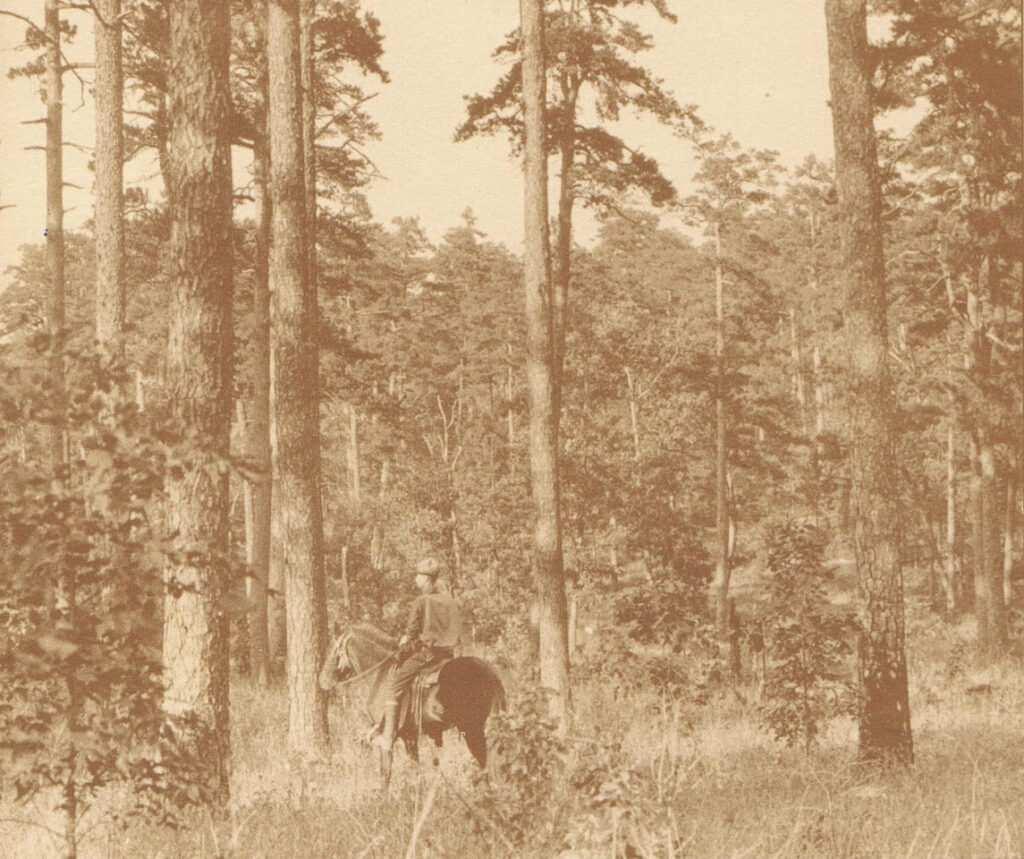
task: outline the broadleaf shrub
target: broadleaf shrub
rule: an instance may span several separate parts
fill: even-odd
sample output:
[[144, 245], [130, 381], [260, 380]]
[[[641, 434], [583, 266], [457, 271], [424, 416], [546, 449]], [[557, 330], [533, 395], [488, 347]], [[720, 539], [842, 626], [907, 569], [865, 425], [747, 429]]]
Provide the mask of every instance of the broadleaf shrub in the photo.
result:
[[768, 565], [771, 575], [769, 598], [760, 618], [766, 652], [764, 684], [759, 712], [762, 724], [776, 739], [790, 746], [800, 745], [808, 752], [830, 718], [850, 711], [853, 703], [849, 657], [853, 649], [847, 639], [856, 626], [852, 612], [829, 604], [825, 589], [826, 573], [823, 563], [823, 539], [815, 527], [798, 522], [785, 522], [771, 527], [768, 532]]
[[543, 689], [524, 693], [509, 711], [493, 714], [488, 722], [489, 748], [488, 771], [475, 776], [477, 803], [485, 813], [485, 817], [495, 822], [517, 847], [525, 851], [548, 851], [562, 843], [565, 824], [565, 772], [568, 747], [564, 738], [559, 735], [556, 722], [547, 716], [547, 699]]
[[[177, 782], [193, 783], [205, 764], [199, 759], [169, 768], [167, 755], [181, 756], [161, 734], [164, 724], [160, 624], [166, 549], [153, 513], [162, 502], [165, 475], [189, 446], [158, 411], [142, 412], [126, 394], [128, 377], [123, 367], [80, 345], [61, 352], [67, 368], [62, 410], [53, 408], [54, 392], [47, 382], [52, 351], [45, 338], [31, 338], [4, 347], [0, 354], [0, 411], [6, 420], [0, 436], [0, 594], [0, 791], [21, 799], [55, 796], [67, 820], [66, 837], [71, 840], [92, 797], [107, 784], [129, 786], [135, 799], [126, 812], [173, 823], [187, 789]], [[58, 426], [69, 455], [55, 466], [47, 441]]]

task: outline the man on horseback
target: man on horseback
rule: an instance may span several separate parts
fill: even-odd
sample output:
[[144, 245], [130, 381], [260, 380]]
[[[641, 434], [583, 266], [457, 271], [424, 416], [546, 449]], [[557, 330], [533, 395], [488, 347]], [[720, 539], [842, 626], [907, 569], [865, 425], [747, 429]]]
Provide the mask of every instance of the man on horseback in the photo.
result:
[[462, 616], [459, 606], [451, 596], [437, 591], [437, 582], [440, 566], [434, 558], [426, 558], [414, 568], [415, 583], [420, 595], [411, 603], [404, 632], [399, 642], [398, 661], [390, 677], [389, 694], [385, 700], [383, 728], [371, 742], [386, 751], [390, 750], [396, 737], [399, 707], [401, 701], [408, 693], [416, 676], [426, 670], [453, 656], [453, 649], [461, 634]]

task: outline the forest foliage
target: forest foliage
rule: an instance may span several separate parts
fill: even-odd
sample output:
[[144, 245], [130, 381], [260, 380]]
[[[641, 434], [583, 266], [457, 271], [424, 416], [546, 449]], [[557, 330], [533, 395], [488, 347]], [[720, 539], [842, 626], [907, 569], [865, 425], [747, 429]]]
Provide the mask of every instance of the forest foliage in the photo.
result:
[[[758, 718], [771, 737], [809, 752], [834, 717], [855, 712], [849, 640], [859, 621], [837, 605], [853, 588], [826, 563], [850, 552], [850, 401], [838, 335], [843, 326], [838, 207], [833, 166], [810, 156], [794, 168], [705, 124], [639, 61], [652, 42], [629, 17], [639, 8], [672, 21], [667, 4], [591, 0], [576, 17], [549, 3], [549, 152], [571, 178], [554, 243], [564, 240], [567, 295], [560, 418], [562, 523], [573, 636], [573, 680], [703, 702], [760, 663]], [[318, 200], [316, 235], [324, 561], [331, 619], [396, 624], [412, 563], [429, 554], [443, 559], [453, 591], [472, 615], [472, 646], [517, 678], [529, 677], [536, 657], [521, 259], [483, 233], [470, 209], [434, 244], [415, 216], [377, 223], [362, 193], [377, 170], [362, 148], [377, 136], [371, 88], [389, 82], [380, 22], [356, 0], [320, 2], [313, 32]], [[48, 269], [43, 248], [27, 246], [0, 297], [0, 733], [4, 777], [18, 799], [55, 788], [67, 802], [86, 802], [111, 782], [136, 784], [140, 804], [174, 820], [174, 808], [202, 799], [201, 760], [175, 759], [160, 705], [163, 569], [177, 559], [161, 526], [168, 479], [182, 479], [198, 442], [194, 429], [175, 422], [166, 378], [171, 224], [169, 187], [126, 189], [127, 360], [110, 363], [93, 346], [94, 243], [90, 227], [66, 235], [67, 329], [61, 344], [46, 336]], [[1018, 648], [1024, 626], [1020, 504], [1024, 494], [1022, 213], [1020, 17], [1011, 4], [877, 1], [889, 32], [872, 50], [879, 125], [893, 109], [914, 107], [922, 117], [904, 138], [880, 134], [890, 350], [898, 412], [899, 502], [908, 599], [951, 621], [976, 611], [989, 649]], [[569, 746], [545, 719], [543, 701], [527, 697], [495, 721], [495, 780], [480, 784], [482, 810], [538, 851], [557, 841], [549, 787]], [[140, 0], [125, 7], [125, 73], [132, 103], [125, 126], [126, 158], [152, 148], [166, 173], [168, 32], [165, 3]], [[593, 826], [557, 837], [597, 849], [613, 816], [636, 840], [667, 824], [640, 798], [651, 785], [604, 739], [568, 771]], [[247, 671], [246, 494], [255, 477], [243, 408], [233, 424], [231, 456], [206, 466], [231, 480], [230, 586], [225, 597], [236, 676]], [[256, 6], [234, 3], [231, 68], [237, 150], [264, 147], [266, 60]], [[233, 397], [247, 404], [260, 384], [254, 361], [260, 223], [234, 218]], [[720, 650], [708, 601], [715, 556], [715, 408], [724, 402], [735, 636]], [[457, 139], [500, 134], [522, 151], [517, 32], [494, 51], [504, 70], [490, 94], [469, 96]], [[655, 162], [618, 136], [617, 121], [628, 112], [668, 124], [695, 165], [691, 194], [681, 198]], [[593, 208], [600, 230], [590, 247], [570, 241], [573, 203]], [[715, 270], [725, 278], [722, 376], [716, 381]], [[55, 468], [45, 444], [57, 424], [67, 459]], [[55, 360], [65, 369], [60, 412], [50, 373]], [[235, 166], [236, 194], [252, 193], [255, 179]], [[982, 596], [1006, 612], [1003, 633]], [[42, 36], [30, 28], [25, 45], [39, 51]], [[685, 228], [669, 227], [664, 212], [682, 215]], [[984, 546], [1003, 539], [995, 560]]]

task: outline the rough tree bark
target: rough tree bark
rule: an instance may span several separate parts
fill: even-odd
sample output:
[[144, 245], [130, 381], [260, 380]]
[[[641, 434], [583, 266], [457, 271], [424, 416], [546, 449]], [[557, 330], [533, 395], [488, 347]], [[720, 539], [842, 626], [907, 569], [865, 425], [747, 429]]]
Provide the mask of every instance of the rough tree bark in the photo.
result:
[[208, 768], [208, 788], [215, 801], [227, 802], [230, 753], [228, 706], [229, 659], [228, 618], [221, 608], [229, 577], [228, 552], [229, 511], [228, 474], [222, 465], [229, 454], [232, 380], [232, 193], [230, 151], [232, 102], [229, 87], [230, 24], [228, 0], [179, 0], [169, 6], [170, 54], [173, 58], [168, 68], [168, 171], [171, 205], [171, 298], [167, 368], [172, 413], [192, 434], [198, 449], [168, 486], [167, 531], [177, 535], [177, 556], [166, 571], [163, 648], [165, 671], [165, 708], [194, 744], [193, 752]]
[[124, 266], [125, 246], [123, 212], [123, 163], [124, 157], [122, 111], [123, 93], [121, 0], [96, 0], [95, 43], [96, 62], [95, 85], [95, 218], [96, 264], [95, 320], [97, 341], [110, 357], [124, 357], [125, 298]]
[[571, 724], [571, 697], [568, 668], [567, 613], [560, 528], [557, 418], [553, 411], [555, 392], [556, 345], [553, 324], [553, 301], [547, 217], [547, 170], [545, 148], [545, 70], [543, 4], [540, 0], [520, 0], [524, 113], [525, 232], [526, 242], [524, 266], [525, 304], [527, 331], [527, 375], [529, 406], [529, 443], [532, 493], [535, 511], [533, 560], [539, 608], [539, 653], [541, 685], [553, 691], [549, 709], [565, 732]]
[[317, 199], [316, 130], [315, 76], [314, 55], [313, 24], [315, 17], [315, 0], [301, 0], [300, 9], [300, 71], [302, 92], [304, 175], [306, 199], [306, 219], [309, 281], [315, 289], [318, 277], [316, 240], [317, 242]]
[[[257, 218], [252, 349], [254, 353], [252, 395], [248, 433], [248, 453], [259, 475], [252, 486], [253, 530], [251, 569], [253, 601], [249, 637], [251, 674], [258, 685], [267, 685], [270, 674], [270, 650], [268, 625], [272, 486], [270, 424], [270, 300], [268, 267], [271, 217], [271, 204], [268, 187], [269, 147], [266, 131], [267, 83], [265, 72], [259, 82], [260, 95], [255, 123], [254, 146], [254, 178]], [[258, 15], [265, 37], [266, 3], [261, 3]]]
[[913, 757], [904, 642], [903, 586], [899, 550], [901, 528], [898, 501], [896, 446], [896, 406], [888, 362], [885, 273], [882, 240], [881, 197], [871, 91], [871, 66], [866, 30], [866, 0], [826, 0], [830, 81], [841, 226], [842, 266], [846, 276], [845, 299], [848, 378], [851, 389], [852, 438], [851, 471], [855, 521], [854, 538], [862, 621], [859, 674], [861, 699], [858, 752], [864, 761], [910, 763]]
[[272, 341], [274, 430], [272, 439], [277, 488], [274, 510], [283, 566], [287, 625], [287, 671], [289, 695], [289, 751], [302, 755], [322, 755], [328, 744], [327, 699], [317, 682], [319, 664], [325, 650], [327, 633], [320, 466], [317, 295], [309, 270], [300, 43], [300, 0], [270, 0], [268, 24], [269, 120], [271, 153], [270, 184], [272, 204], [272, 233], [269, 266], [272, 300]]

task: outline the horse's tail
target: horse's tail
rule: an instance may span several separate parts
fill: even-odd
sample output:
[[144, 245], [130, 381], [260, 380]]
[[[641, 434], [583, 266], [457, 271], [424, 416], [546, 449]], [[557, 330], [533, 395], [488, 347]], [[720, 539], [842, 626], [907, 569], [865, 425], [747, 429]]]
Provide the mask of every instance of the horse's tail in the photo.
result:
[[492, 671], [493, 677], [492, 700], [491, 712], [504, 713], [507, 709], [507, 699], [504, 687], [496, 673]]

